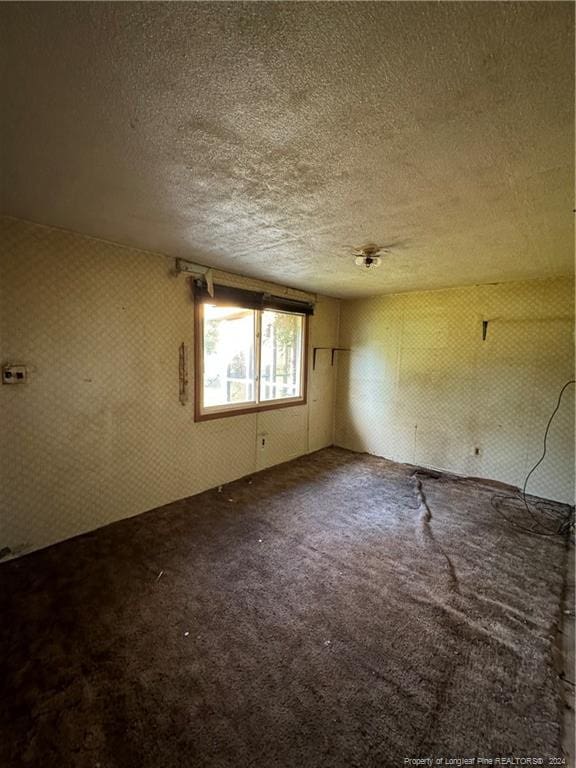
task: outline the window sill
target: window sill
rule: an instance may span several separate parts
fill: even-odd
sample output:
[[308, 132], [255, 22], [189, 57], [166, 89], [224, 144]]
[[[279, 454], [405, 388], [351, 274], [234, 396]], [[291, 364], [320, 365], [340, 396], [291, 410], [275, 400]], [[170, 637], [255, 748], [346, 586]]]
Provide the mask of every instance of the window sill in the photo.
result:
[[217, 419], [249, 414], [305, 405], [307, 401], [306, 398], [300, 398], [281, 401], [275, 401], [268, 404], [248, 405], [244, 408], [227, 409], [202, 412], [198, 410], [195, 411], [194, 420], [197, 422]]

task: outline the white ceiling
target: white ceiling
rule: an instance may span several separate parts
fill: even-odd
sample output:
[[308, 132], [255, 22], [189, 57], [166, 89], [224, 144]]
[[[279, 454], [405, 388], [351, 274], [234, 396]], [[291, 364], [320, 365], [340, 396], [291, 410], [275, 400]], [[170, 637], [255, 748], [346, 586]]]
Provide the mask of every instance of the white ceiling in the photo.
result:
[[[425, 3], [1, 3], [4, 78], [1, 157], [4, 213], [331, 295], [350, 296], [569, 274], [573, 269], [574, 4], [570, 3]], [[346, 248], [370, 241], [394, 245], [379, 271], [362, 273]]]

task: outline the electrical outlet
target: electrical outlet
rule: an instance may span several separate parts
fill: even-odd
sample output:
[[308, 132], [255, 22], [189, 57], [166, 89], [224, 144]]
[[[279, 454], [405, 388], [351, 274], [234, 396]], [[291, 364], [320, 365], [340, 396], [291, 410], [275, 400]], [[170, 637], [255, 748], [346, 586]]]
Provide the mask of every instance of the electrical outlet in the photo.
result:
[[2, 367], [2, 384], [15, 384], [24, 383], [27, 378], [27, 368], [23, 365], [15, 365], [7, 364]]

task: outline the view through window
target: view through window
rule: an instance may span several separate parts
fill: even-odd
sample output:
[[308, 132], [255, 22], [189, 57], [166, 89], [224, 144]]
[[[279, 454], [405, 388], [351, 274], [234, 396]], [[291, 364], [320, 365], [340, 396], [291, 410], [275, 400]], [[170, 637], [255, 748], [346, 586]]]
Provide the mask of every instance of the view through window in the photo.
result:
[[260, 404], [270, 408], [276, 402], [303, 400], [304, 315], [271, 310], [258, 310], [212, 305], [205, 302], [202, 306], [202, 353], [200, 357], [202, 388], [202, 412], [211, 412], [256, 407]]
[[284, 398], [300, 397], [302, 352], [301, 348], [302, 338], [303, 316], [272, 311], [263, 311], [261, 325], [260, 390], [260, 400], [266, 401]]

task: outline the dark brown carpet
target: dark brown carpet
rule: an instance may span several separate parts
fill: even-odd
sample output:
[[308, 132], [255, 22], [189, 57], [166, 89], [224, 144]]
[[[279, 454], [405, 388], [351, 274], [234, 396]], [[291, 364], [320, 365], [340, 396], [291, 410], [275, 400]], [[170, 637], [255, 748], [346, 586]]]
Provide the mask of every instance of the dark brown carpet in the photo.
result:
[[488, 504], [494, 489], [486, 484], [420, 475], [423, 497], [409, 467], [336, 449], [327, 449], [216, 490], [152, 511], [0, 566], [0, 648], [2, 711], [0, 730], [1, 767], [190, 768], [229, 766], [233, 768], [403, 766], [405, 757], [560, 756], [560, 693], [553, 655], [566, 552], [560, 541], [512, 533]]

